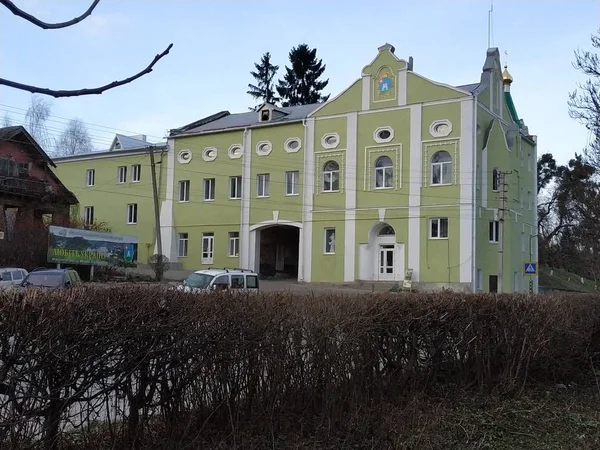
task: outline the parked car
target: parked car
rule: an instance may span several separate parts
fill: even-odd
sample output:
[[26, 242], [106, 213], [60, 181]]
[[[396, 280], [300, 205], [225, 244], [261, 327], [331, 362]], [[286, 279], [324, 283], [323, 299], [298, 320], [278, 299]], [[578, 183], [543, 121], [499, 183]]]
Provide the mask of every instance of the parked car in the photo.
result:
[[58, 269], [38, 268], [31, 272], [25, 277], [20, 285], [21, 288], [34, 287], [56, 289], [62, 289], [80, 285], [82, 281], [78, 273], [74, 269], [70, 268]]
[[0, 289], [4, 289], [16, 286], [18, 286], [28, 274], [27, 270], [20, 268], [0, 268]]
[[216, 290], [231, 290], [237, 292], [241, 291], [252, 292], [259, 292], [259, 278], [257, 273], [247, 269], [232, 268], [214, 269], [210, 269], [196, 271], [183, 281], [184, 282], [175, 289], [186, 292], [208, 292]]

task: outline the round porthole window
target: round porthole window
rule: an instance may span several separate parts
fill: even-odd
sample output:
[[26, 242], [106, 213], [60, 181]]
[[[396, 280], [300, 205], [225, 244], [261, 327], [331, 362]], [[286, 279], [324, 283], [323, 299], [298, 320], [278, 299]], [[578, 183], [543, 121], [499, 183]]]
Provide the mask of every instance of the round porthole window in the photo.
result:
[[265, 156], [271, 153], [272, 149], [271, 143], [267, 141], [262, 141], [257, 144], [256, 149], [256, 153], [260, 156]]
[[338, 146], [340, 140], [339, 136], [335, 133], [330, 133], [332, 134], [326, 134], [322, 139], [322, 146], [325, 148], [334, 148]]
[[233, 145], [228, 149], [228, 154], [231, 159], [237, 159], [241, 158], [243, 154], [243, 150], [241, 145]]
[[203, 159], [206, 161], [213, 161], [216, 159], [217, 155], [217, 149], [213, 147], [208, 147], [204, 149], [203, 154]]
[[301, 147], [301, 142], [299, 138], [291, 138], [287, 140], [286, 141], [284, 145], [285, 151], [289, 153], [294, 153], [298, 151]]
[[387, 143], [391, 141], [394, 137], [394, 131], [391, 127], [387, 126], [385, 127], [381, 127], [376, 129], [373, 134], [373, 138], [375, 142], [380, 143]]
[[391, 133], [389, 130], [385, 129], [380, 131], [379, 130], [378, 137], [382, 140], [386, 140], [390, 138], [391, 137]]
[[181, 164], [186, 164], [190, 162], [192, 158], [192, 153], [189, 149], [185, 149], [180, 151], [177, 156], [178, 162]]
[[452, 123], [445, 119], [439, 120], [433, 122], [430, 127], [430, 134], [434, 137], [445, 137], [449, 135], [452, 131]]

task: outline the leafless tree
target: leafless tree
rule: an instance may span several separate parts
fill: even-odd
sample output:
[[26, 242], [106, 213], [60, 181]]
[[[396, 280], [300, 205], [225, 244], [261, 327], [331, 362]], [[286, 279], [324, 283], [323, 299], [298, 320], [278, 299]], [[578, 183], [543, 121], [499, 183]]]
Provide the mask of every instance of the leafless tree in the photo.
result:
[[[156, 55], [147, 67], [136, 74], [124, 79], [116, 81], [94, 88], [86, 88], [71, 90], [58, 90], [29, 85], [10, 80], [4, 78], [0, 78], [0, 85], [8, 86], [20, 90], [52, 96], [56, 98], [100, 94], [106, 91], [129, 83], [151, 72], [158, 61], [168, 54], [173, 45], [172, 43], [161, 53]], [[45, 30], [52, 30], [66, 28], [75, 25], [90, 16], [100, 1], [101, 0], [94, 0], [90, 6], [83, 14], [68, 21], [57, 23], [47, 23], [19, 8], [11, 0], [0, 0], [0, 5], [4, 6], [15, 15]]]
[[52, 106], [51, 102], [47, 99], [36, 95], [33, 95], [25, 117], [26, 121], [26, 125], [25, 126], [29, 132], [36, 140], [41, 147], [46, 150], [53, 148], [55, 143], [53, 138], [48, 131], [46, 123], [51, 114]]
[[93, 151], [94, 147], [86, 126], [84, 122], [77, 118], [70, 120], [66, 128], [61, 135], [58, 141], [56, 152], [57, 156], [69, 156], [84, 153], [89, 153]]
[[5, 113], [4, 117], [3, 118], [2, 126], [4, 127], [8, 127], [12, 125], [12, 122], [9, 113]]

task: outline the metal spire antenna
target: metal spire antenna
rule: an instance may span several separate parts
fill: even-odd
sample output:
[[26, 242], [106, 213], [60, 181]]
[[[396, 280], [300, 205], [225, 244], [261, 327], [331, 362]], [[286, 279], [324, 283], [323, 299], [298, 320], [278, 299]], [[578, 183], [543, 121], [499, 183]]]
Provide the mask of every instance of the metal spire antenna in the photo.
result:
[[493, 43], [493, 0], [490, 0], [490, 9], [488, 12], [488, 43], [487, 48], [491, 48], [491, 46]]

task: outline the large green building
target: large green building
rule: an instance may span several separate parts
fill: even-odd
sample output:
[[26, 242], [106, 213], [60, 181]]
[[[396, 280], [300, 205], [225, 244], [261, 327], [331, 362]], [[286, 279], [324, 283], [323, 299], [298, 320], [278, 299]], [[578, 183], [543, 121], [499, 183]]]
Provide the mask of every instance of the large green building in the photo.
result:
[[[529, 278], [524, 272], [525, 262], [537, 259], [536, 230], [536, 141], [517, 114], [510, 92], [511, 76], [501, 67], [498, 49], [488, 49], [479, 82], [457, 87], [430, 80], [414, 71], [412, 58], [398, 59], [392, 46], [386, 43], [350, 87], [325, 103], [290, 107], [263, 104], [256, 111], [234, 114], [225, 111], [170, 131], [165, 148], [159, 152], [162, 164], [157, 165], [163, 254], [185, 271], [211, 267], [245, 267], [273, 276], [285, 274], [306, 282], [402, 281], [408, 279], [415, 288], [510, 292], [529, 290]], [[148, 165], [148, 152], [142, 148], [125, 154], [122, 150], [56, 160], [62, 181], [79, 197], [82, 207], [94, 206], [96, 220], [109, 222], [113, 232], [137, 233], [150, 255], [155, 249], [154, 218], [148, 170], [141, 169], [142, 178], [137, 185], [122, 178], [122, 166]], [[86, 172], [95, 169], [103, 190], [85, 186]], [[136, 224], [129, 223], [131, 204], [136, 204]]]

